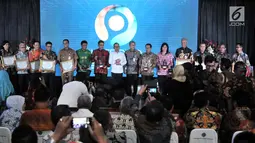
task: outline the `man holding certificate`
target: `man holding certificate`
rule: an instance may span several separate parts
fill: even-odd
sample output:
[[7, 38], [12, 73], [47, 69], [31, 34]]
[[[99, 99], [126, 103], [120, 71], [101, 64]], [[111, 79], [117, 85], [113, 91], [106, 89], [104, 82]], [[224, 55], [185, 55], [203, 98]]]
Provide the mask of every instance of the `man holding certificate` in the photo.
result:
[[109, 62], [108, 64], [109, 57], [109, 53], [108, 51], [104, 49], [104, 41], [100, 40], [99, 42], [98, 40], [98, 46], [99, 48], [93, 51], [92, 58], [93, 56], [93, 61], [95, 62], [95, 66], [94, 71], [95, 75], [95, 79], [97, 83], [102, 83], [106, 81], [107, 75], [108, 72], [107, 67], [109, 67]]
[[45, 83], [53, 93], [54, 96], [55, 94], [55, 87], [54, 83], [55, 79], [55, 66], [57, 58], [56, 52], [52, 51], [52, 43], [49, 41], [45, 43], [46, 49], [46, 50], [42, 52], [41, 60], [40, 69], [42, 73], [42, 75], [44, 79]]
[[90, 68], [92, 61], [91, 56], [92, 58], [92, 56], [91, 52], [87, 49], [88, 42], [86, 40], [82, 40], [84, 41], [81, 41], [81, 49], [80, 49], [76, 51], [78, 58], [78, 68], [76, 78], [78, 81], [85, 82], [87, 85], [91, 71]]
[[33, 80], [40, 77], [41, 75], [39, 70], [40, 64], [40, 57], [43, 51], [40, 47], [40, 42], [38, 41], [34, 41], [33, 44], [33, 48], [29, 53], [30, 70], [31, 74], [30, 77], [31, 75], [31, 80]]
[[17, 89], [16, 82], [16, 78], [15, 61], [15, 56], [11, 49], [10, 48], [10, 42], [6, 40], [5, 39], [2, 43], [2, 45], [3, 49], [1, 49], [1, 53], [2, 59], [3, 68], [8, 72], [9, 76], [10, 79], [12, 83], [15, 88], [16, 89]]
[[16, 55], [16, 68], [18, 76], [19, 90], [19, 94], [22, 95], [27, 89], [29, 81], [28, 69], [30, 69], [28, 58], [28, 52], [26, 50], [26, 44], [23, 42], [22, 41], [19, 45], [19, 50], [17, 54]]
[[64, 84], [69, 82], [73, 80], [73, 71], [76, 69], [77, 65], [77, 60], [78, 58], [76, 53], [73, 49], [69, 47], [69, 41], [68, 39], [64, 39], [63, 41], [64, 47], [59, 53], [58, 56], [58, 60], [60, 63], [60, 69], [62, 74], [61, 79], [62, 77], [62, 82], [63, 86]]

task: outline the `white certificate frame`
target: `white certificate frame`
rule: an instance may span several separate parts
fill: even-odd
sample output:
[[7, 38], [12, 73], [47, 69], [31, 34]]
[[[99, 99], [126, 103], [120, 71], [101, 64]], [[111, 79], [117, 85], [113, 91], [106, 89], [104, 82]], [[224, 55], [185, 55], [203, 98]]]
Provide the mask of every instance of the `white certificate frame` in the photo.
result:
[[40, 60], [40, 71], [56, 72], [55, 71], [55, 61], [53, 60]]
[[73, 69], [74, 61], [72, 60], [67, 60], [69, 61], [65, 61], [60, 63], [62, 67], [63, 71], [63, 73], [65, 73], [73, 71]]
[[191, 63], [191, 59], [176, 59], [176, 64], [174, 65], [181, 65], [185, 63]]
[[30, 68], [31, 72], [39, 71], [40, 67], [40, 61], [32, 61], [34, 62], [30, 62]]
[[0, 57], [2, 58], [2, 62], [3, 66], [15, 66], [15, 56], [13, 55], [14, 56], [10, 56]]
[[15, 63], [17, 72], [18, 71], [20, 71], [27, 70], [28, 64], [28, 59], [23, 59], [25, 60], [16, 60]]

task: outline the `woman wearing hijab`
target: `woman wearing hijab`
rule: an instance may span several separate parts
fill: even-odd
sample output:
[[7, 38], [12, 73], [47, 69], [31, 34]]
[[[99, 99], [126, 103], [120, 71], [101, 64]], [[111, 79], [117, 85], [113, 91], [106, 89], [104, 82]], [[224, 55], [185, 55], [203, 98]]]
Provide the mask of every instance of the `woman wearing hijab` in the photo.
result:
[[[190, 107], [193, 96], [192, 95], [192, 89], [190, 83], [186, 81], [185, 71], [183, 65], [177, 65], [173, 70], [173, 76], [171, 80], [167, 83], [165, 89], [167, 89], [167, 93], [164, 94], [168, 97], [172, 98], [175, 106], [175, 109], [179, 111], [181, 115], [185, 113], [189, 108]], [[186, 100], [183, 100], [184, 99]]]
[[6, 101], [6, 104], [8, 109], [3, 112], [0, 117], [0, 125], [1, 127], [5, 127], [9, 128], [11, 132], [17, 127], [19, 126], [19, 124], [23, 109], [24, 108], [25, 98], [19, 95], [12, 95], [14, 96], [9, 96]]
[[6, 97], [7, 97], [14, 93], [14, 88], [9, 78], [9, 77], [8, 73], [4, 70], [1, 69], [0, 72], [0, 101], [5, 101]]

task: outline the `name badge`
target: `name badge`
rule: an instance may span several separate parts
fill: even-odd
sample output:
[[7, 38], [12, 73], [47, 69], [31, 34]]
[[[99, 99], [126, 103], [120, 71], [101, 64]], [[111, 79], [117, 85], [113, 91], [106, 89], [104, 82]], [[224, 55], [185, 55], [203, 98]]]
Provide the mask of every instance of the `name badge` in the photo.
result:
[[102, 66], [104, 65], [99, 65], [100, 68], [104, 67]]
[[144, 71], [148, 71], [148, 67], [144, 67], [143, 69]]
[[162, 66], [163, 69], [167, 69], [167, 66], [165, 65]]
[[133, 58], [133, 62], [137, 61], [136, 60], [136, 58]]

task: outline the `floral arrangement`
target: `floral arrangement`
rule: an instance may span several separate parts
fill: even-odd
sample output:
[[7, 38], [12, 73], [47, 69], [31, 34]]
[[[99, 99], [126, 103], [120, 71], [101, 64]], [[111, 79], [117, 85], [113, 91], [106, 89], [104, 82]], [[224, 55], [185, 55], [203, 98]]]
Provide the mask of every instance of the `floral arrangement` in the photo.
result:
[[209, 40], [205, 39], [204, 41], [206, 44], [207, 50], [206, 48], [207, 52], [208, 52], [213, 55], [215, 55], [215, 53], [216, 53], [218, 49], [217, 48], [217, 43], [211, 40]]

